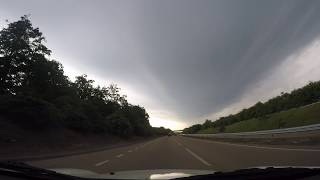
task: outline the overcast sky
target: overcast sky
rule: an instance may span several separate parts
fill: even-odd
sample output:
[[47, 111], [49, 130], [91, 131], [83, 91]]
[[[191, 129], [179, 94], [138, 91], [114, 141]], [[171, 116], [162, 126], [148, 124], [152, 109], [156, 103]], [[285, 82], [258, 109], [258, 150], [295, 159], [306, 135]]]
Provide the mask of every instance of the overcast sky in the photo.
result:
[[66, 74], [71, 78], [84, 73], [101, 85], [107, 85], [112, 82], [118, 84], [131, 102], [145, 107], [149, 113], [151, 125], [180, 129], [195, 123], [201, 123], [207, 118], [214, 120], [230, 113], [235, 113], [241, 109], [279, 94], [302, 86], [311, 81], [320, 80], [320, 46], [319, 42], [320, 28], [320, 1], [270, 0], [263, 1], [251, 0], [154, 0], [109, 0], [81, 0], [73, 1], [69, 0], [7, 1], [0, 0], [0, 24], [3, 28], [6, 19], [13, 21], [25, 14], [30, 14], [34, 26], [39, 27], [47, 39], [47, 46], [53, 51], [52, 58], [56, 59], [64, 65]]

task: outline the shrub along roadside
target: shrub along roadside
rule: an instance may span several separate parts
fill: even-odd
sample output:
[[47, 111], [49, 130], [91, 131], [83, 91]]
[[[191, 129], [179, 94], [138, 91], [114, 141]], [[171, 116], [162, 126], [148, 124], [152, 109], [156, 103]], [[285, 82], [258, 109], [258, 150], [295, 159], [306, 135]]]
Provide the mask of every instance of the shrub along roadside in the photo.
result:
[[[246, 108], [235, 114], [232, 114], [228, 116], [222, 117], [216, 120], [217, 121], [212, 121], [207, 119], [203, 124], [197, 124], [187, 128], [182, 131], [185, 133], [193, 133], [202, 132], [207, 129], [211, 128], [212, 129], [218, 130], [218, 132], [224, 132], [227, 130], [226, 127], [235, 124], [242, 124], [238, 122], [240, 122], [258, 118], [262, 120], [270, 114], [288, 110], [294, 108], [305, 106], [320, 101], [320, 80], [315, 82], [310, 82], [302, 88], [296, 89], [290, 92], [291, 93], [286, 93], [282, 92], [279, 96], [273, 98], [263, 103], [259, 102], [252, 106], [248, 108]], [[287, 122], [287, 119], [283, 120]], [[263, 126], [258, 128], [264, 128]]]
[[23, 128], [34, 130], [39, 130], [39, 131], [51, 128], [56, 128], [62, 125], [63, 117], [59, 109], [58, 109], [52, 104], [42, 100], [30, 97], [17, 96], [5, 95], [0, 95], [0, 113], [2, 117]]
[[[244, 132], [264, 130], [294, 127], [320, 123], [320, 103], [314, 103], [314, 104], [298, 108], [294, 108], [289, 110], [271, 114], [262, 117], [249, 119], [249, 120], [239, 122], [226, 126], [224, 132], [228, 133], [239, 132]], [[216, 133], [220, 132], [218, 128], [210, 128], [201, 130], [196, 133], [206, 134], [207, 133]]]

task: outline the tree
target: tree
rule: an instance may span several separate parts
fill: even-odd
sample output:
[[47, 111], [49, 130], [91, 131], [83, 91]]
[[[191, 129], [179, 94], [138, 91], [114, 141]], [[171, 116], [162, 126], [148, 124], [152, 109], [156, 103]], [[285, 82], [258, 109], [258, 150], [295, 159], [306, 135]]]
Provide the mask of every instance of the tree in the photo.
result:
[[51, 52], [43, 43], [45, 39], [39, 29], [32, 26], [28, 16], [23, 16], [20, 20], [8, 24], [8, 26], [0, 31], [0, 100], [0, 110], [5, 118], [11, 122], [23, 127], [49, 128], [47, 126], [61, 127], [82, 133], [107, 133], [121, 136], [140, 135], [138, 136], [149, 135], [153, 132], [149, 122], [149, 117], [146, 111], [143, 107], [132, 105], [128, 103], [125, 95], [120, 94], [120, 89], [116, 84], [112, 84], [106, 87], [94, 86], [94, 80], [88, 79], [87, 75], [77, 76], [75, 82], [71, 82], [64, 74], [62, 64], [57, 61], [48, 59]]
[[36, 96], [49, 100], [51, 100], [62, 95], [64, 95], [69, 87], [70, 83], [66, 76], [64, 76], [64, 73], [62, 65], [58, 62], [53, 60], [49, 61], [45, 59], [40, 59], [33, 63], [32, 62], [31, 70], [26, 84], [23, 86], [22, 91], [26, 94], [33, 95], [31, 96]]
[[28, 17], [29, 16], [22, 16], [18, 21], [8, 24], [8, 26], [0, 31], [0, 76], [1, 74], [0, 81], [0, 93], [2, 94], [6, 93], [15, 94], [19, 93], [20, 87], [27, 83], [31, 70], [32, 62], [37, 61], [35, 60], [46, 58], [44, 57], [50, 55], [51, 51], [42, 43], [46, 40], [45, 39], [39, 29], [33, 27]]
[[149, 132], [151, 127], [149, 123], [149, 116], [144, 108], [143, 108], [139, 106], [130, 105], [123, 107], [121, 110], [122, 114], [129, 120], [132, 125], [134, 132], [137, 135], [148, 135]]
[[109, 129], [113, 134], [122, 136], [127, 137], [133, 134], [133, 130], [134, 131], [131, 123], [129, 119], [126, 117], [120, 112], [117, 112], [107, 117], [107, 119], [109, 123]]
[[87, 79], [87, 75], [83, 74], [85, 75], [77, 76], [74, 84], [74, 85], [77, 91], [77, 95], [83, 100], [87, 100], [91, 98], [92, 97], [94, 93], [94, 89], [92, 84], [94, 83], [94, 80], [89, 80]]
[[[274, 97], [263, 103], [259, 102], [252, 106], [248, 108], [246, 108], [235, 114], [232, 114], [228, 116], [222, 117], [215, 121], [210, 125], [210, 123], [207, 119], [202, 125], [202, 128], [205, 129], [210, 127], [219, 128], [218, 130], [221, 132], [224, 132], [226, 126], [230, 125], [234, 123], [246, 120], [253, 118], [258, 118], [263, 117], [269, 114], [302, 106], [317, 102], [320, 100], [320, 81], [315, 82], [310, 82], [305, 86], [301, 88], [294, 90], [290, 93], [281, 92], [279, 96]], [[195, 125], [185, 129], [185, 132], [189, 132], [194, 133], [198, 131], [194, 131], [200, 126]], [[279, 128], [284, 127], [285, 123], [279, 120]]]
[[183, 133], [188, 134], [192, 134], [198, 132], [200, 130], [201, 130], [202, 125], [200, 124], [196, 124], [194, 125], [193, 125], [190, 127], [184, 129], [183, 132]]
[[126, 99], [126, 95], [120, 95], [120, 93], [121, 89], [115, 84], [112, 84], [110, 85], [106, 88], [105, 89], [107, 93], [106, 96], [107, 100], [114, 102], [116, 102], [123, 106], [129, 105], [128, 104], [128, 103]]
[[202, 128], [202, 129], [206, 129], [212, 127], [212, 122], [210, 120], [206, 119], [207, 120], [203, 123]]

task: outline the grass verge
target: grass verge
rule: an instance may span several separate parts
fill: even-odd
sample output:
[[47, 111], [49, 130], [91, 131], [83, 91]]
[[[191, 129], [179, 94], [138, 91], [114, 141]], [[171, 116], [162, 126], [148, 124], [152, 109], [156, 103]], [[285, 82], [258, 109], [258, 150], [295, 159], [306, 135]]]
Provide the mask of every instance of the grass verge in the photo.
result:
[[[313, 124], [320, 123], [320, 102], [317, 103], [311, 104], [306, 106], [295, 108], [289, 110], [271, 114], [258, 118], [254, 118], [247, 120], [235, 123], [225, 127], [225, 133], [240, 132], [244, 132], [275, 129], [281, 128], [285, 128], [301, 126]], [[206, 134], [215, 133], [219, 133], [218, 128], [210, 128], [199, 131], [198, 133]]]

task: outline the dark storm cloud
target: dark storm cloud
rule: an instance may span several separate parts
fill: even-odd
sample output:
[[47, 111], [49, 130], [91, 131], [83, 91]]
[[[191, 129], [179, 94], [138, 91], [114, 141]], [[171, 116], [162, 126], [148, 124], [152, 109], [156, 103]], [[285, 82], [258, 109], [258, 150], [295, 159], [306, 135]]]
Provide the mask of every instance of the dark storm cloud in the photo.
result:
[[262, 1], [250, 0], [182, 1], [120, 1], [32, 1], [11, 1], [1, 2], [0, 16], [11, 16], [2, 18], [15, 18], [23, 14], [30, 14], [34, 24], [38, 25], [47, 37], [48, 42], [59, 55], [70, 58], [61, 61], [80, 69], [84, 69], [99, 76], [128, 84], [138, 92], [151, 99], [154, 107], [176, 113], [180, 119], [196, 119], [203, 115], [218, 111], [237, 100], [245, 92], [247, 87], [262, 78], [289, 56], [309, 44], [320, 35], [320, 1], [289, 1], [274, 0]]

